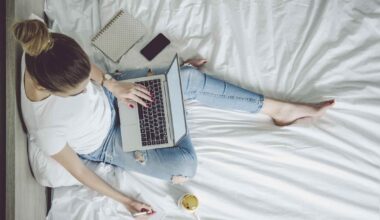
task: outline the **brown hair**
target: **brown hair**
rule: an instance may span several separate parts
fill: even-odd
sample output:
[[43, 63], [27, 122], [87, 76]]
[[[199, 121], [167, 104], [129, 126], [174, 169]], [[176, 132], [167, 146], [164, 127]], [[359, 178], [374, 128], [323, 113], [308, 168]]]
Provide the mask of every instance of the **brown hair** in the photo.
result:
[[75, 40], [63, 34], [57, 33], [49, 33], [47, 26], [39, 20], [34, 19], [14, 23], [12, 27], [13, 35], [21, 45], [25, 52], [25, 56], [26, 68], [34, 80], [35, 80], [43, 87], [52, 92], [65, 92], [68, 88], [73, 88], [90, 76], [91, 64], [87, 55]]

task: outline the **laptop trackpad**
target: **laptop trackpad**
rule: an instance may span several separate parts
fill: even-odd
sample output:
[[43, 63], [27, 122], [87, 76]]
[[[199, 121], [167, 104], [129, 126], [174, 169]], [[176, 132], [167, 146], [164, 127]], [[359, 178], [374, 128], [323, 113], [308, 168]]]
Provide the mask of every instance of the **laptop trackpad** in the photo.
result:
[[125, 103], [118, 102], [119, 110], [119, 112], [121, 125], [126, 125], [137, 124], [139, 123], [138, 108], [137, 104], [134, 104], [134, 108], [128, 108]]
[[125, 148], [126, 146], [126, 149], [124, 149], [129, 151], [137, 147], [140, 147], [141, 145], [141, 136], [139, 126], [139, 124], [133, 124], [131, 125], [126, 125], [121, 127], [122, 135], [122, 141]]

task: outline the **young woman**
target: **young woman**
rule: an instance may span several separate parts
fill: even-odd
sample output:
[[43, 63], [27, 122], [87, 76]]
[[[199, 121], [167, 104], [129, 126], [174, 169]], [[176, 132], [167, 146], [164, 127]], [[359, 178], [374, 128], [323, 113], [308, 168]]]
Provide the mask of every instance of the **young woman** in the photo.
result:
[[[13, 29], [14, 36], [21, 44], [25, 53], [21, 62], [25, 62], [26, 69], [22, 74], [21, 100], [23, 117], [27, 127], [30, 140], [58, 162], [76, 178], [85, 185], [124, 204], [131, 212], [138, 212], [145, 209], [150, 213], [154, 213], [150, 206], [128, 197], [105, 182], [84, 165], [81, 160], [89, 160], [107, 163], [138, 172], [175, 183], [182, 183], [195, 175], [197, 166], [197, 158], [189, 136], [184, 138], [176, 147], [126, 153], [122, 151], [117, 101], [122, 101], [131, 108], [135, 108], [137, 103], [146, 107], [154, 103], [154, 98], [145, 86], [117, 80], [146, 75], [144, 71], [129, 72], [120, 75], [115, 79], [108, 79], [103, 72], [90, 62], [88, 57], [79, 45], [70, 37], [57, 33], [49, 33], [45, 24], [37, 20], [26, 20], [14, 24]], [[183, 94], [185, 99], [195, 99], [211, 107], [235, 110], [242, 110], [253, 113], [261, 112], [270, 116], [276, 125], [288, 125], [299, 119], [307, 117], [313, 118], [319, 116], [335, 102], [333, 100], [313, 105], [289, 103], [273, 100], [206, 75], [193, 67], [203, 65], [206, 60], [189, 60], [190, 65], [181, 67], [181, 79], [184, 90]]]

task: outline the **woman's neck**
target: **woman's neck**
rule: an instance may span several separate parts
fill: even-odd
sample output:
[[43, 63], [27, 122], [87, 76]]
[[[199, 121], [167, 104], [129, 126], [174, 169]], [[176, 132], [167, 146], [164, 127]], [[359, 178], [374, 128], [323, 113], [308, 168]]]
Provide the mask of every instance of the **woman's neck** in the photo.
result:
[[25, 70], [24, 79], [24, 87], [26, 96], [29, 100], [34, 102], [41, 101], [45, 99], [51, 95], [50, 93], [45, 90], [43, 90], [39, 89], [35, 82], [32, 79], [30, 75], [27, 70]]

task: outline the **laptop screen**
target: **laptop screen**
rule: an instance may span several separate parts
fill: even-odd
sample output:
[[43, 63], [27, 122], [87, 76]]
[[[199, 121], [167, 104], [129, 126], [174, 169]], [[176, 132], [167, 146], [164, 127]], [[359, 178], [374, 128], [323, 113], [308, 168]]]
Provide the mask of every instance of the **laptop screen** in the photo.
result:
[[176, 55], [171, 64], [167, 73], [167, 79], [169, 94], [170, 101], [170, 105], [172, 116], [173, 127], [174, 141], [175, 145], [186, 133], [186, 123], [184, 107], [183, 101], [182, 90], [181, 86], [180, 73], [178, 61], [178, 57]]

